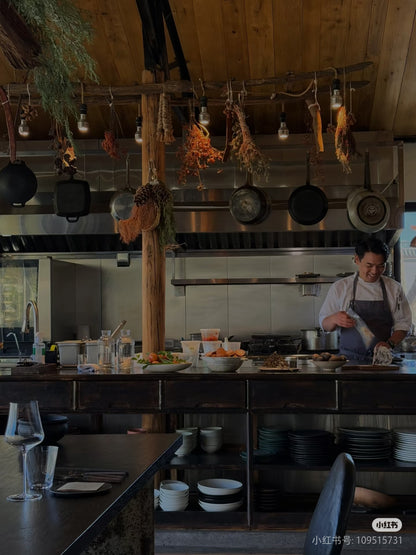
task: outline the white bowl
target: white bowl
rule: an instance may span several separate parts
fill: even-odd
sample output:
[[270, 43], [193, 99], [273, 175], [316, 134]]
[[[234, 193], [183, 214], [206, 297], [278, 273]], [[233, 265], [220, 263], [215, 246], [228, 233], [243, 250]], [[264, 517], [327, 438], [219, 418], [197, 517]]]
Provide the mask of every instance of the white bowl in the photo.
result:
[[235, 510], [239, 508], [243, 504], [243, 500], [237, 501], [237, 502], [217, 504], [219, 503], [209, 503], [199, 500], [198, 503], [201, 508], [208, 512], [226, 512]]
[[339, 361], [323, 361], [312, 359], [314, 365], [322, 370], [331, 371], [335, 371], [335, 369], [344, 366], [348, 361], [349, 360]]
[[205, 494], [214, 495], [224, 495], [233, 494], [237, 493], [242, 490], [243, 484], [239, 481], [231, 479], [219, 478], [203, 479], [197, 483], [198, 490]]
[[235, 371], [240, 368], [243, 363], [244, 359], [236, 357], [208, 357], [204, 356], [206, 357], [202, 357], [207, 367], [213, 372], [230, 372]]
[[175, 480], [164, 480], [160, 482], [160, 496], [167, 494], [172, 494], [179, 495], [183, 494], [189, 495], [189, 485], [184, 482]]

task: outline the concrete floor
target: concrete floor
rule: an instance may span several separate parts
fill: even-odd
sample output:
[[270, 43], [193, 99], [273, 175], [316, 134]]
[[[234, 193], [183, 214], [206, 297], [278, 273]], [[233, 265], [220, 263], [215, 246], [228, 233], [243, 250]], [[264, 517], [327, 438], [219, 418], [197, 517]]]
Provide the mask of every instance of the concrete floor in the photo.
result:
[[[155, 536], [155, 555], [302, 555], [305, 533], [265, 531], [230, 531], [208, 530], [174, 530], [156, 529]], [[351, 545], [345, 545], [342, 553], [350, 555], [362, 555], [368, 553], [384, 555], [416, 555], [416, 534], [401, 534], [400, 544], [395, 545], [378, 543], [374, 546], [367, 543], [364, 538], [377, 537], [377, 542], [380, 535], [373, 532], [368, 534], [350, 535]]]

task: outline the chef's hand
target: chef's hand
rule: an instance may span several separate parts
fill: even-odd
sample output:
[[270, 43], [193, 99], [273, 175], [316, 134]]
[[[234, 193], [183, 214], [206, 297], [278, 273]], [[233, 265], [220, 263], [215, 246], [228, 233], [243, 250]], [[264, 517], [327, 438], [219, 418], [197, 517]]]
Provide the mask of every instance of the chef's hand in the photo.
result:
[[350, 328], [354, 327], [356, 323], [354, 319], [349, 316], [345, 311], [339, 311], [327, 317], [322, 321], [322, 325], [323, 329], [330, 332], [335, 330], [337, 327]]
[[348, 315], [345, 311], [339, 311], [332, 316], [334, 323], [338, 326], [344, 328], [350, 328], [354, 327], [356, 323], [354, 319]]
[[390, 350], [393, 348], [388, 344], [388, 343], [384, 341], [380, 341], [375, 345], [374, 350], [375, 351], [380, 347], [385, 347]]

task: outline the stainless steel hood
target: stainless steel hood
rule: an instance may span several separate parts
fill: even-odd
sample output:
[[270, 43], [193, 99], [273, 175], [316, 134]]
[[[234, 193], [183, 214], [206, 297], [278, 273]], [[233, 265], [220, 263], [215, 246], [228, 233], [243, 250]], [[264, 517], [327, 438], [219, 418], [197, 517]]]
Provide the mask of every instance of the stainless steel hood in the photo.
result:
[[[363, 158], [355, 160], [351, 176], [343, 174], [337, 161], [328, 154], [323, 167], [316, 169], [326, 176], [312, 176], [312, 183], [321, 186], [328, 198], [329, 210], [322, 222], [311, 226], [298, 225], [288, 214], [288, 200], [291, 193], [305, 182], [305, 146], [300, 139], [294, 144], [279, 149], [268, 139], [266, 146], [271, 158], [271, 174], [268, 183], [255, 183], [266, 191], [271, 199], [272, 207], [269, 217], [259, 225], [242, 225], [235, 220], [229, 211], [229, 201], [233, 191], [244, 183], [245, 177], [235, 164], [225, 165], [219, 174], [216, 168], [205, 169], [203, 177], [206, 189], [198, 192], [193, 182], [182, 188], [176, 186], [177, 161], [174, 152], [166, 151], [166, 183], [172, 187], [179, 252], [248, 251], [252, 254], [274, 249], [351, 249], [362, 234], [352, 226], [348, 218], [346, 201], [349, 194], [363, 185]], [[81, 176], [89, 181], [91, 190], [91, 213], [72, 223], [54, 214], [53, 201], [53, 186], [58, 177], [51, 175], [39, 178], [38, 169], [43, 170], [38, 157], [34, 156], [27, 163], [38, 176], [39, 185], [37, 195], [23, 208], [14, 208], [0, 199], [0, 254], [65, 252], [98, 253], [128, 251], [141, 252], [141, 238], [128, 245], [123, 244], [115, 230], [115, 223], [110, 213], [110, 200], [115, 191], [124, 185], [124, 167], [122, 161], [118, 168], [110, 166], [108, 160], [92, 148], [87, 152], [88, 162], [85, 167], [101, 168], [82, 171]], [[391, 216], [385, 229], [376, 234], [392, 246], [400, 234], [404, 207], [403, 190], [403, 160], [400, 144], [386, 140], [386, 135], [363, 134], [362, 148], [372, 146], [372, 188], [383, 195], [389, 201]], [[131, 173], [135, 176], [132, 185], [140, 181], [139, 157], [136, 151], [136, 171], [131, 164]], [[50, 164], [50, 151], [42, 163]], [[111, 176], [105, 182], [105, 171]]]

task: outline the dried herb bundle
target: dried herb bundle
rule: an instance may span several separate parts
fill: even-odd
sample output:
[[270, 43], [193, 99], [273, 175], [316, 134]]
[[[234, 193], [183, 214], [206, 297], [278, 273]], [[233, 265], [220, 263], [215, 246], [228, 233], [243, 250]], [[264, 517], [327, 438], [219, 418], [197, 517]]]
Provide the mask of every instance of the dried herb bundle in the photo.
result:
[[172, 115], [171, 111], [170, 102], [170, 97], [165, 93], [161, 93], [159, 101], [158, 119], [157, 126], [157, 133], [156, 131], [157, 140], [166, 144], [172, 144], [175, 140], [173, 133]]
[[233, 138], [231, 142], [232, 153], [238, 160], [241, 168], [254, 175], [261, 176], [267, 179], [269, 174], [269, 161], [257, 147], [252, 137], [246, 121], [246, 116], [241, 106], [235, 104], [233, 107], [234, 122], [233, 129]]
[[90, 42], [92, 38], [92, 27], [86, 17], [86, 13], [79, 9], [71, 0], [9, 0], [31, 30], [38, 41], [41, 49], [38, 59], [39, 65], [29, 70], [35, 85], [41, 97], [42, 105], [45, 111], [63, 128], [68, 139], [72, 142], [72, 134], [69, 124], [69, 117], [77, 117], [77, 106], [75, 102], [72, 79], [78, 80], [77, 71], [82, 70], [82, 78], [98, 81], [95, 71], [95, 63], [85, 48], [85, 43]]
[[222, 152], [212, 146], [208, 130], [205, 127], [192, 120], [185, 132], [186, 136], [185, 141], [182, 146], [178, 149], [177, 155], [182, 164], [178, 174], [178, 180], [179, 184], [185, 184], [189, 175], [196, 176], [199, 178], [198, 190], [203, 190], [203, 185], [200, 174], [200, 169], [205, 169], [211, 164], [222, 159]]

